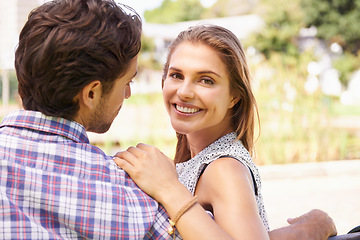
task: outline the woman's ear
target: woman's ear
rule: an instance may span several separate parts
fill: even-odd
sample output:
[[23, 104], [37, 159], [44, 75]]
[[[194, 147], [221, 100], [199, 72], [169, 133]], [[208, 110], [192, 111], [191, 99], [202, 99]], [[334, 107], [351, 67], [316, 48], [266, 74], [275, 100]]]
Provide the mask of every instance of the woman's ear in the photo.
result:
[[85, 86], [80, 92], [78, 96], [78, 99], [81, 105], [83, 105], [87, 108], [92, 109], [96, 107], [98, 102], [100, 101], [102, 94], [102, 89], [101, 82], [98, 80], [94, 80]]
[[240, 97], [238, 96], [233, 96], [230, 102], [229, 107], [230, 108], [234, 107], [240, 100]]

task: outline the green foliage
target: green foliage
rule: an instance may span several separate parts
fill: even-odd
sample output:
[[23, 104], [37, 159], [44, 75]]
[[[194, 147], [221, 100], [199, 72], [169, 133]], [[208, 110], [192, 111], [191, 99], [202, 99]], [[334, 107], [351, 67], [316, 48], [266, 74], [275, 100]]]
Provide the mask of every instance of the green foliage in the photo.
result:
[[147, 52], [154, 52], [156, 50], [156, 46], [153, 39], [149, 37], [142, 35], [141, 44], [141, 51], [142, 53]]
[[[9, 86], [10, 90], [9, 97], [10, 103], [18, 101], [18, 92], [17, 94], [18, 83], [16, 75], [15, 70], [8, 70]], [[2, 77], [0, 74], [0, 98], [2, 98]]]
[[157, 61], [154, 55], [155, 54], [156, 46], [153, 38], [147, 37], [143, 35], [142, 38], [142, 44], [140, 52], [138, 59], [138, 67], [139, 71], [143, 70], [144, 69], [149, 69], [160, 70], [162, 69], [162, 65], [161, 63]]
[[[360, 154], [358, 146], [359, 137], [352, 129], [340, 126], [334, 127], [332, 124], [334, 120], [345, 118], [346, 120], [350, 113], [354, 116], [360, 116], [358, 111], [354, 111], [358, 106], [348, 107], [346, 111], [339, 111], [340, 108], [338, 99], [326, 97], [319, 91], [314, 94], [307, 94], [304, 88], [307, 72], [307, 63], [314, 58], [311, 52], [304, 52], [297, 58], [279, 53], [273, 52], [270, 57], [251, 66], [254, 77], [259, 84], [254, 93], [258, 103], [261, 121], [261, 134], [256, 146], [256, 151], [257, 155], [256, 160], [259, 164], [274, 164], [317, 161], [323, 161], [358, 158]], [[251, 57], [249, 61], [251, 65]], [[296, 94], [288, 94], [292, 92]]]
[[356, 54], [360, 48], [360, 29], [358, 25], [360, 21], [360, 0], [302, 0], [302, 7], [305, 13], [304, 16], [304, 23], [308, 26], [316, 26], [318, 31], [317, 36], [331, 43], [336, 42], [343, 46], [345, 50]]
[[171, 23], [185, 21], [195, 20], [200, 19], [205, 9], [199, 0], [174, 0], [176, 1], [168, 0], [164, 0], [161, 5], [161, 6], [152, 10], [146, 10], [144, 14], [144, 19], [145, 17], [146, 22], [157, 23]]
[[215, 4], [208, 9], [206, 11], [203, 15], [203, 18], [218, 18], [225, 17], [242, 15], [251, 13], [251, 11], [253, 11], [257, 1], [253, 0], [218, 0]]
[[302, 15], [301, 9], [297, 1], [276, 0], [276, 7], [274, 7], [273, 2], [269, 3], [264, 1], [266, 11], [265, 20], [266, 25], [261, 32], [252, 36], [246, 43], [252, 45], [256, 48], [268, 58], [269, 58], [272, 52], [278, 52], [296, 57], [299, 53], [296, 41], [299, 31], [302, 25], [301, 23]]
[[346, 52], [333, 62], [333, 64], [334, 68], [338, 70], [340, 74], [340, 80], [343, 84], [343, 85], [347, 86], [347, 84], [350, 79], [352, 73], [357, 70], [360, 69], [360, 54], [356, 56]]

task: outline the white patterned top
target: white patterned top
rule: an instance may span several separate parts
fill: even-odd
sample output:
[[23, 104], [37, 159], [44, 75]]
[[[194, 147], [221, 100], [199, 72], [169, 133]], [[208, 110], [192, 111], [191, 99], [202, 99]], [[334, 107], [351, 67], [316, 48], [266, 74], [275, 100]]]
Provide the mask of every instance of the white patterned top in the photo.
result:
[[231, 157], [236, 159], [249, 168], [253, 177], [255, 190], [256, 199], [260, 216], [267, 230], [269, 231], [269, 227], [266, 213], [261, 193], [261, 181], [258, 169], [253, 162], [249, 153], [239, 140], [236, 140], [236, 133], [232, 132], [220, 138], [205, 148], [198, 154], [188, 161], [176, 164], [176, 168], [178, 173], [180, 182], [187, 187], [187, 188], [194, 196], [196, 185], [202, 173], [208, 164], [222, 157]]

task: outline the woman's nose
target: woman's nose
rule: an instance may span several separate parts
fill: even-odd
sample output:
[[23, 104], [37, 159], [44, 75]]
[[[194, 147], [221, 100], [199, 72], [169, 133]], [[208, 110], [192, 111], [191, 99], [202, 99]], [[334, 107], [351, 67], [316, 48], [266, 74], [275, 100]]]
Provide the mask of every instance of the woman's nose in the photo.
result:
[[181, 100], [182, 99], [189, 99], [194, 98], [195, 94], [194, 90], [194, 86], [190, 83], [192, 82], [183, 81], [180, 85], [177, 91], [177, 93]]

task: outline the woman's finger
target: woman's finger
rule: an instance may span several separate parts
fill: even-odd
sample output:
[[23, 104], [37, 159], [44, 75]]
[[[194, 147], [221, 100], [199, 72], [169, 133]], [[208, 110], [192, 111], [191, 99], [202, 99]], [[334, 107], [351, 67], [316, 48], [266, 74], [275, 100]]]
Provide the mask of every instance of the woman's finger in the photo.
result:
[[126, 151], [121, 151], [123, 152], [119, 152], [114, 155], [114, 157], [115, 157], [125, 160], [132, 165], [135, 166], [136, 163], [138, 159], [136, 155], [135, 156], [132, 152]]
[[136, 147], [143, 150], [148, 151], [155, 149], [156, 148], [152, 146], [147, 144], [142, 143], [138, 143]]
[[133, 170], [134, 172], [134, 167], [131, 163], [124, 159], [117, 157], [113, 157], [113, 159], [116, 164], [130, 175], [132, 175]]
[[156, 160], [161, 161], [159, 160], [165, 159], [172, 163], [173, 163], [173, 160], [169, 158], [165, 155], [157, 148], [151, 145], [148, 145], [143, 143], [139, 143], [137, 146], [137, 148], [143, 150], [144, 152], [144, 154], [149, 153], [153, 155], [154, 156], [158, 156]]
[[140, 148], [136, 147], [129, 147], [126, 152], [130, 153], [134, 156], [139, 159], [143, 159], [146, 158], [146, 151]]

